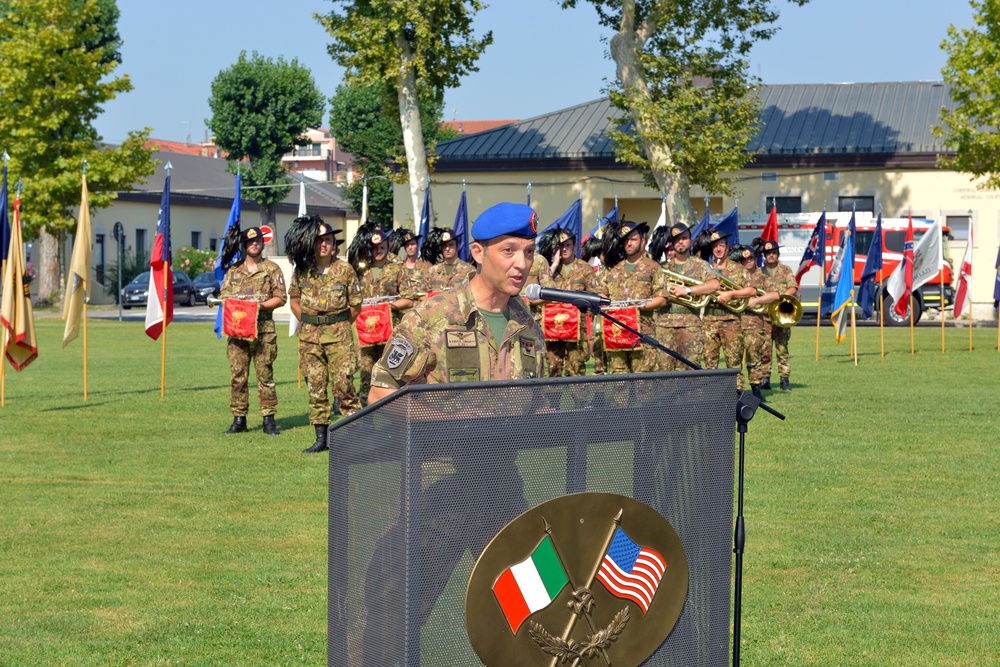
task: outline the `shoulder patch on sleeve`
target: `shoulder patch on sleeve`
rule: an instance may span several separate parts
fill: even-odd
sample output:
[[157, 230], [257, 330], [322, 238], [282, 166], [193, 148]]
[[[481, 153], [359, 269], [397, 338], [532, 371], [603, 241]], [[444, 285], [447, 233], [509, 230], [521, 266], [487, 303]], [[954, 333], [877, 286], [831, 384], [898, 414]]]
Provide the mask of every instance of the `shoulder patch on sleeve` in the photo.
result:
[[408, 359], [412, 358], [414, 351], [413, 347], [407, 340], [400, 338], [393, 338], [385, 357], [386, 361], [386, 365], [389, 370], [395, 370], [401, 367]]

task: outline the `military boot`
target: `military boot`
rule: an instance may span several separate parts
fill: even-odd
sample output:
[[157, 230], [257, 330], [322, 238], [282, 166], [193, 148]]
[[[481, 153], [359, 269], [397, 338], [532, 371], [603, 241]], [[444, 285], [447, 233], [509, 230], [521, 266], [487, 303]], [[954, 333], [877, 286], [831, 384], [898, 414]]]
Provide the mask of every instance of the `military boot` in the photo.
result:
[[263, 432], [268, 435], [276, 436], [280, 434], [280, 432], [276, 424], [274, 415], [267, 415], [263, 417]]
[[762, 403], [766, 402], [761, 392], [761, 385], [751, 385], [752, 395], [758, 399]]
[[247, 430], [247, 422], [245, 416], [234, 416], [232, 424], [223, 434], [232, 434], [246, 432]]
[[783, 391], [791, 391], [789, 377], [781, 377], [780, 382], [780, 389]]
[[303, 453], [316, 453], [328, 450], [327, 438], [328, 436], [328, 425], [322, 424], [315, 425], [316, 435], [316, 440], [312, 446], [303, 450]]
[[766, 378], [768, 379], [765, 379], [760, 388], [763, 390], [771, 390], [771, 385], [770, 378]]

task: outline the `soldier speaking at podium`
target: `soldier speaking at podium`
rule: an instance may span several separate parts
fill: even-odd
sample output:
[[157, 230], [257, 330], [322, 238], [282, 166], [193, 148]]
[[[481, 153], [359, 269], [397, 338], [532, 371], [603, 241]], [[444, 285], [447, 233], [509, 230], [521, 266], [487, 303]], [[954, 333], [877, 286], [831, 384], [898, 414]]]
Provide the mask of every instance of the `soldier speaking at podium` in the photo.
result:
[[[273, 363], [277, 355], [276, 334], [272, 311], [283, 306], [287, 298], [285, 285], [281, 269], [273, 262], [263, 258], [264, 240], [262, 229], [253, 226], [240, 234], [239, 241], [243, 245], [244, 259], [229, 267], [220, 290], [220, 297], [258, 302], [258, 312], [255, 337], [251, 340], [232, 336], [228, 337], [227, 354], [231, 367], [231, 407], [233, 422], [225, 434], [246, 432], [249, 396], [248, 381], [250, 362], [254, 364], [258, 386], [259, 408], [263, 418], [263, 431], [269, 435], [279, 435], [275, 420], [277, 398], [273, 372]], [[226, 238], [223, 257], [232, 257], [236, 254], [235, 239]]]
[[[374, 402], [411, 383], [440, 383], [541, 377], [545, 347], [542, 333], [523, 301], [517, 297], [526, 283], [534, 255], [537, 217], [533, 209], [522, 204], [500, 203], [484, 211], [473, 224], [471, 252], [477, 264], [475, 272], [452, 289], [422, 301], [404, 316], [383, 355], [373, 368], [369, 401]], [[480, 462], [460, 452], [434, 463], [438, 466], [437, 479], [423, 479], [425, 488], [420, 501], [421, 540], [417, 547], [427, 558], [421, 572], [421, 590], [415, 622], [423, 626], [461, 556], [468, 550], [477, 559], [490, 537], [527, 508], [521, 480], [513, 459], [506, 463], [490, 462], [492, 479], [506, 478], [505, 487], [510, 490], [501, 500], [484, 498], [475, 492], [484, 473]], [[405, 592], [403, 553], [386, 545], [399, 543], [401, 526], [395, 524], [379, 541], [365, 575], [364, 665], [402, 664], [402, 634]]]

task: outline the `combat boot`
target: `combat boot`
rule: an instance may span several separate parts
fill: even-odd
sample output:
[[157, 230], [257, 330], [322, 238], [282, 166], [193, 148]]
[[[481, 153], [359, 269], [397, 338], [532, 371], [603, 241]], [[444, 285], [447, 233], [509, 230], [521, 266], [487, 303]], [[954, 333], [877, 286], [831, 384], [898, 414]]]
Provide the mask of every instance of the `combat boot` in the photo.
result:
[[234, 416], [232, 424], [223, 434], [232, 434], [246, 432], [247, 430], [247, 422], [245, 416]]
[[771, 385], [770, 378], [766, 378], [760, 387], [763, 390], [771, 390]]
[[791, 391], [789, 377], [781, 377], [780, 382], [780, 389], [783, 391]]
[[752, 395], [758, 399], [762, 403], [766, 402], [761, 392], [761, 385], [751, 385]]
[[312, 446], [303, 450], [303, 453], [316, 453], [328, 450], [327, 438], [328, 436], [328, 425], [320, 424], [315, 425], [316, 435], [316, 440]]
[[280, 434], [280, 432], [276, 424], [274, 415], [267, 415], [263, 417], [263, 432], [268, 435], [276, 436]]

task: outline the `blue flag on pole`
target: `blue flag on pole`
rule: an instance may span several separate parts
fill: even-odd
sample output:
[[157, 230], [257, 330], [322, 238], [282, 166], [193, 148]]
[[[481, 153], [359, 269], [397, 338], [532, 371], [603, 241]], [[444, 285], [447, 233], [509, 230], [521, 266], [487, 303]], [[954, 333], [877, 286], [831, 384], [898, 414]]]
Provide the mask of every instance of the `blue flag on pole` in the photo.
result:
[[711, 228], [708, 206], [706, 209], [703, 217], [699, 223], [691, 230], [691, 236], [692, 240], [698, 236], [702, 232]]
[[1000, 301], [1000, 249], [998, 249], [998, 253], [997, 257], [996, 264], [997, 275], [995, 280], [994, 297], [994, 301]]
[[[734, 209], [717, 223], [710, 226], [711, 229], [726, 233], [728, 237], [728, 244], [733, 245], [739, 243], [738, 214], [738, 207], [734, 207]], [[692, 241], [696, 235], [692, 233]]]
[[846, 336], [846, 330], [848, 318], [854, 295], [853, 273], [847, 264], [848, 258], [853, 257], [854, 251], [853, 235], [848, 231], [843, 242], [845, 246], [842, 252], [843, 256], [843, 263], [840, 270], [832, 303], [833, 307], [831, 315], [831, 321], [835, 328], [836, 341], [838, 345]]
[[[223, 241], [220, 245], [214, 269], [214, 273], [216, 278], [221, 284], [229, 267], [222, 267], [222, 257], [224, 249], [224, 241], [228, 233], [233, 226], [239, 224], [241, 213], [241, 177], [239, 172], [236, 177], [236, 187], [234, 200], [232, 205], [222, 237]], [[217, 336], [221, 340], [223, 327], [223, 309], [220, 305], [218, 309], [214, 330]]]
[[873, 239], [868, 251], [861, 277], [857, 300], [861, 308], [863, 320], [873, 316], [876, 293], [877, 276], [882, 269], [883, 260], [882, 237], [882, 217], [880, 212], [878, 217]]
[[425, 190], [425, 194], [418, 231], [417, 233], [420, 237], [418, 244], [418, 253], [422, 245], [428, 234], [430, 229], [430, 223], [432, 215], [432, 209], [430, 187], [429, 179]]
[[471, 258], [471, 253], [469, 243], [469, 229], [466, 192], [463, 188], [453, 228], [454, 233], [457, 239], [458, 247], [458, 256], [461, 261], [470, 262]]
[[575, 255], [579, 258], [582, 239], [582, 198], [578, 198], [563, 214], [541, 232], [539, 236], [546, 231], [558, 227], [566, 230], [573, 234], [577, 241], [576, 244]]
[[11, 235], [11, 231], [8, 214], [8, 171], [6, 162], [3, 167], [2, 189], [0, 189], [0, 267], [6, 263], [8, 257]]

